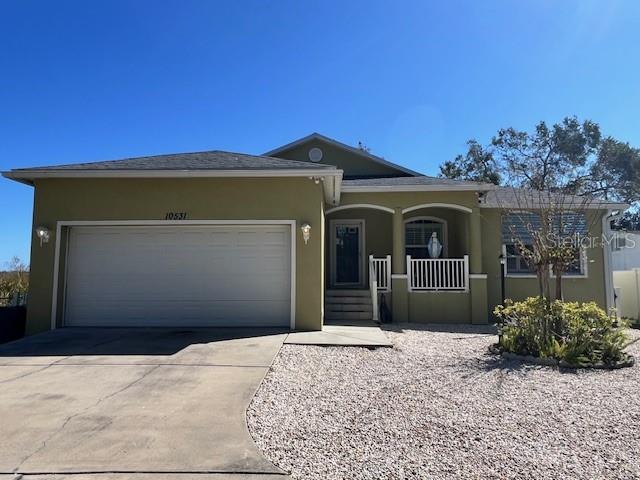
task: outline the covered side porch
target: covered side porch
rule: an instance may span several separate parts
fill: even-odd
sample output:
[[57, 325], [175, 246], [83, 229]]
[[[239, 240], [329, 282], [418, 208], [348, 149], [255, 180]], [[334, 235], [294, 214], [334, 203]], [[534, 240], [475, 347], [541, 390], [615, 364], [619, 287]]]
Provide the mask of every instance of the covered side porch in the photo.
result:
[[381, 319], [380, 307], [385, 304], [394, 322], [451, 323], [488, 323], [486, 280], [482, 266], [482, 234], [479, 208], [463, 204], [443, 202], [410, 202], [405, 206], [391, 206], [379, 203], [358, 203], [354, 201], [326, 210], [326, 244], [325, 321]]

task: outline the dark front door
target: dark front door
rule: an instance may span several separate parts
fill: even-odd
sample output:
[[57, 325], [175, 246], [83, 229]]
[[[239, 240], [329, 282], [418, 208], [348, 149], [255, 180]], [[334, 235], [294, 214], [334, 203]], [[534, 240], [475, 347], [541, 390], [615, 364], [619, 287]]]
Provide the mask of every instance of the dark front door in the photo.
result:
[[363, 266], [362, 259], [362, 221], [336, 221], [333, 225], [333, 241], [332, 282], [334, 286], [361, 286]]

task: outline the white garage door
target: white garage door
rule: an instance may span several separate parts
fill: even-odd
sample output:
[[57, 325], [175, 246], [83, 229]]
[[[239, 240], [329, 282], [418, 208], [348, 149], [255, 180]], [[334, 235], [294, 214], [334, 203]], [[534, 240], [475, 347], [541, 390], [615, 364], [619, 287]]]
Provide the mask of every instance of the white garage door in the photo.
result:
[[65, 326], [290, 326], [291, 304], [291, 227], [287, 225], [159, 226], [72, 227], [69, 236], [65, 296]]

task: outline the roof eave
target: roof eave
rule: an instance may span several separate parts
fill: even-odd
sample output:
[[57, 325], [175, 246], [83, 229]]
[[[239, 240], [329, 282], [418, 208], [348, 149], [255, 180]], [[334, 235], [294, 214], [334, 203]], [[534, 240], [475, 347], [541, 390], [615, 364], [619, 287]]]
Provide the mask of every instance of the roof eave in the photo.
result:
[[383, 186], [362, 186], [358, 185], [352, 186], [342, 186], [342, 192], [347, 193], [372, 192], [419, 192], [442, 191], [463, 191], [486, 192], [495, 189], [495, 186], [489, 185], [485, 186], [481, 185], [405, 185]]
[[259, 170], [255, 169], [239, 170], [110, 170], [14, 170], [1, 173], [5, 178], [32, 185], [34, 180], [48, 178], [175, 178], [214, 177], [238, 178], [247, 177], [311, 177], [342, 176], [342, 171], [335, 168], [325, 168], [321, 169], [271, 169]]
[[32, 179], [23, 177], [15, 174], [14, 172], [10, 171], [5, 171], [1, 172], [2, 177], [21, 183], [31, 186], [35, 185], [34, 184]]

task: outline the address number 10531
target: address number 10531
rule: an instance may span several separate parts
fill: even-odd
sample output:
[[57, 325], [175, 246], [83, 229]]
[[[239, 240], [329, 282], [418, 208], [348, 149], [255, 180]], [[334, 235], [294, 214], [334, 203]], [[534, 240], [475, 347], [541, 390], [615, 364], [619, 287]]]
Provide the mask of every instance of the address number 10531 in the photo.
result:
[[186, 220], [187, 218], [187, 213], [185, 212], [167, 212], [165, 216], [165, 220]]

